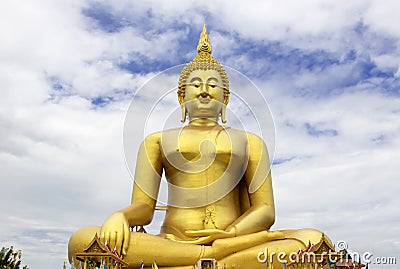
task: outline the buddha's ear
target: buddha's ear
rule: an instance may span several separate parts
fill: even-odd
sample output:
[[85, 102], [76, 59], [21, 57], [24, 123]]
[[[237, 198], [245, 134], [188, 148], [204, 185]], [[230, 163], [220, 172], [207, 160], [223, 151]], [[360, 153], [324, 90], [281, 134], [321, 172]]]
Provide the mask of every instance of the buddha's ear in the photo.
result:
[[182, 103], [181, 106], [181, 110], [182, 112], [181, 117], [181, 121], [183, 124], [186, 120], [186, 108], [184, 103]]
[[221, 110], [221, 119], [222, 123], [226, 123], [227, 122], [226, 119], [226, 104], [223, 104]]
[[178, 93], [177, 91], [178, 96], [178, 100], [180, 104], [183, 104], [184, 103], [185, 91], [186, 87], [184, 86], [182, 86], [178, 88]]
[[185, 91], [186, 87], [184, 86], [182, 86], [178, 88], [178, 93], [177, 91], [178, 96], [178, 100], [181, 105], [182, 114], [181, 115], [181, 121], [183, 124], [186, 120], [186, 110], [184, 96], [185, 98]]

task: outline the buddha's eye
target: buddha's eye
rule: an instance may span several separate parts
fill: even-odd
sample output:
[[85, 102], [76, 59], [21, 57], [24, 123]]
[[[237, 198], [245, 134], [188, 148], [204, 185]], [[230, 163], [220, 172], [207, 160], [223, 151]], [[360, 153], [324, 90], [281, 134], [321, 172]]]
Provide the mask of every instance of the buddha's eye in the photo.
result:
[[217, 86], [214, 84], [209, 84], [207, 85], [211, 88], [215, 88]]
[[199, 88], [200, 87], [200, 83], [193, 83], [193, 85], [195, 88]]

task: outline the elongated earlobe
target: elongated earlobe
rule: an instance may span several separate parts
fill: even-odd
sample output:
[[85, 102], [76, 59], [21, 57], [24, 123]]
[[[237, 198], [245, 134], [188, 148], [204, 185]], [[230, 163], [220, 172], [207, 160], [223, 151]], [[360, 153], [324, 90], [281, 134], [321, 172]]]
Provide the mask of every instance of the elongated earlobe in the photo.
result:
[[184, 104], [182, 104], [181, 107], [182, 114], [181, 115], [181, 121], [183, 124], [186, 120], [186, 109]]
[[226, 119], [226, 106], [227, 105], [223, 104], [221, 110], [221, 119], [222, 123], [226, 123], [227, 122]]

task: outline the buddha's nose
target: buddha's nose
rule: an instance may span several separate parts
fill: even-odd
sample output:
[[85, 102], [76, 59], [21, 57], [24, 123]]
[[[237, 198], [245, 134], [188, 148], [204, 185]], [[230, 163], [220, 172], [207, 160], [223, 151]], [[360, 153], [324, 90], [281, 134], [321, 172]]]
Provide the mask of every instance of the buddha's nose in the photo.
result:
[[210, 94], [208, 92], [207, 85], [205, 84], [203, 84], [201, 88], [201, 92], [200, 93], [201, 97], [205, 98], [206, 97]]

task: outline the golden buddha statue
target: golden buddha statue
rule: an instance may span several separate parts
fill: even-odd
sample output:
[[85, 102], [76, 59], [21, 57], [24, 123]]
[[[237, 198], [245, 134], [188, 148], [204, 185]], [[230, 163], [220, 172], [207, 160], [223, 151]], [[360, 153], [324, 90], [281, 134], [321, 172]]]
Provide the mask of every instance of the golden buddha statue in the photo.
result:
[[[288, 254], [305, 248], [311, 242], [319, 242], [322, 236], [322, 232], [312, 229], [269, 231], [275, 220], [275, 212], [269, 160], [267, 149], [262, 139], [254, 134], [220, 125], [219, 120], [226, 123], [225, 114], [230, 95], [228, 78], [224, 69], [211, 55], [211, 47], [205, 25], [197, 48], [198, 54], [181, 72], [178, 88], [178, 99], [182, 109], [182, 122], [188, 119], [190, 123], [179, 129], [170, 129], [147, 136], [140, 147], [137, 159], [131, 205], [112, 214], [101, 227], [93, 226], [80, 229], [71, 236], [69, 243], [69, 257], [70, 263], [74, 258], [74, 254], [80, 252], [89, 244], [96, 233], [111, 249], [116, 248], [117, 252], [122, 254], [131, 268], [137, 267], [142, 260], [146, 264], [151, 264], [155, 259], [160, 268], [192, 268], [200, 258], [215, 258], [220, 268], [265, 268], [265, 263], [260, 262], [259, 253], [267, 249], [271, 252]], [[162, 172], [169, 183], [168, 192], [168, 203], [165, 218], [159, 235], [154, 235], [131, 231], [130, 227], [146, 225], [152, 221], [156, 205]], [[272, 261], [275, 269], [284, 267], [275, 256]]]

